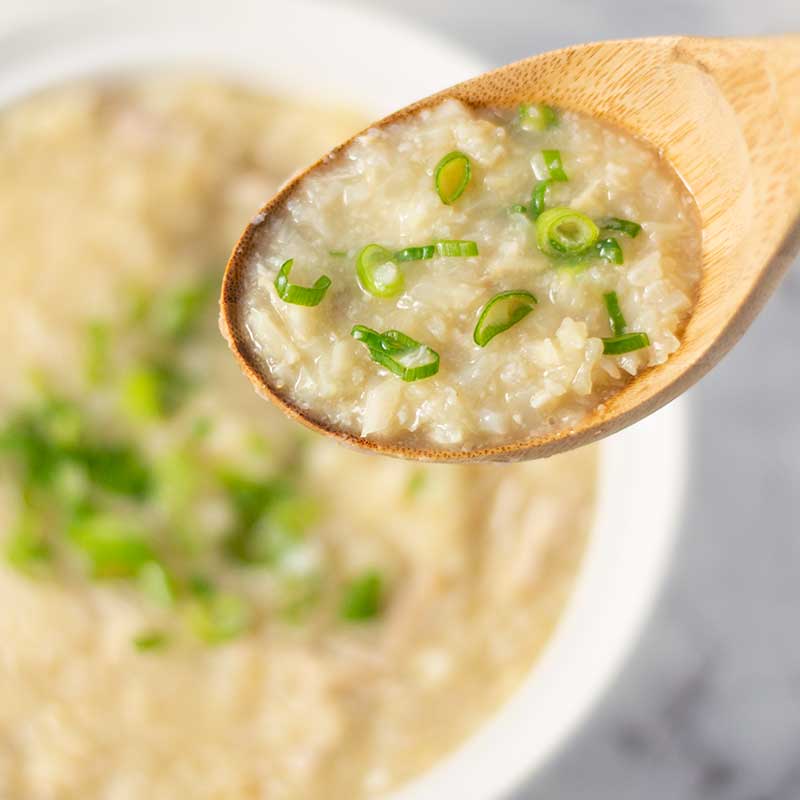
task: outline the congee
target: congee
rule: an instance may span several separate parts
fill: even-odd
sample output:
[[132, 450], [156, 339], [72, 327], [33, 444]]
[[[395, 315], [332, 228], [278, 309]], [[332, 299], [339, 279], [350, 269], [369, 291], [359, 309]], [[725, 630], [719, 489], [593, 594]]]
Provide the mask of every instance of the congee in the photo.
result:
[[[0, 114], [0, 250], [3, 256], [0, 422], [0, 797], [15, 800], [345, 800], [379, 795], [423, 770], [469, 735], [518, 686], [545, 645], [566, 603], [582, 557], [592, 513], [595, 481], [595, 452], [586, 449], [551, 461], [507, 466], [430, 467], [377, 459], [311, 436], [261, 403], [237, 369], [216, 329], [218, 288], [229, 243], [256, 205], [290, 172], [364, 124], [356, 115], [312, 103], [302, 106], [211, 78], [153, 77], [129, 83], [67, 86], [30, 99]], [[335, 346], [344, 364], [359, 357], [360, 344], [345, 337]], [[298, 245], [294, 282], [317, 262]], [[353, 247], [331, 231], [330, 247]], [[381, 326], [375, 315], [359, 315], [359, 323]], [[421, 329], [397, 322], [411, 335], [426, 339]], [[631, 325], [645, 325], [625, 304]], [[408, 291], [422, 278], [407, 272]], [[448, 260], [427, 262], [450, 271]]]
[[700, 240], [693, 202], [674, 171], [643, 143], [599, 121], [534, 103], [515, 110], [472, 109], [451, 100], [361, 135], [308, 176], [267, 216], [257, 215], [248, 231], [254, 246], [238, 280], [238, 296], [229, 325], [244, 332], [247, 367], [266, 378], [273, 392], [313, 423], [355, 436], [421, 450], [469, 450], [517, 441], [571, 426], [644, 369], [661, 364], [678, 348], [680, 332], [692, 306], [700, 265]]

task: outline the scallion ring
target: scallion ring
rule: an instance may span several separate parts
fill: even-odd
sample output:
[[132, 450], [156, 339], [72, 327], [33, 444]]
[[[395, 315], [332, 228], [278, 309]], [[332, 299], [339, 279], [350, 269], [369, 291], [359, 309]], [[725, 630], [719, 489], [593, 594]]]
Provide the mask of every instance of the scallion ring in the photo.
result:
[[557, 207], [543, 211], [536, 220], [537, 245], [544, 254], [552, 257], [575, 256], [584, 254], [596, 244], [599, 234], [598, 228], [588, 216], [572, 209], [564, 207]]
[[549, 106], [542, 104], [522, 104], [519, 108], [519, 117], [521, 127], [526, 130], [537, 131], [542, 131], [557, 124], [557, 117], [555, 111]]
[[406, 382], [410, 382], [426, 378], [436, 374], [439, 369], [439, 354], [431, 348], [396, 330], [389, 330], [382, 333], [362, 325], [355, 325], [351, 331], [351, 335], [366, 346], [373, 361], [381, 365]]
[[392, 252], [377, 244], [368, 244], [359, 253], [356, 260], [356, 271], [361, 287], [370, 294], [377, 297], [387, 298], [395, 296], [402, 291], [404, 284], [403, 274], [394, 261]]
[[442, 257], [473, 257], [479, 254], [477, 243], [469, 240], [440, 240], [435, 243], [437, 254]]
[[436, 246], [432, 244], [431, 245], [415, 246], [408, 247], [395, 252], [391, 259], [397, 263], [409, 261], [426, 260], [432, 258], [436, 251]]
[[618, 297], [614, 290], [603, 295], [604, 301], [609, 319], [609, 323], [613, 334], [616, 338], [626, 333], [627, 324], [620, 307]]
[[563, 166], [561, 154], [559, 150], [551, 149], [541, 151], [545, 165], [552, 180], [560, 182], [565, 182], [569, 180]]
[[497, 294], [487, 302], [481, 311], [473, 335], [473, 340], [480, 347], [484, 347], [497, 335], [507, 330], [519, 322], [531, 312], [537, 300], [533, 294], [525, 290], [511, 290]]
[[460, 198], [470, 181], [471, 177], [471, 163], [469, 157], [461, 151], [452, 151], [444, 156], [438, 163], [434, 170], [434, 183], [437, 194], [444, 204], [450, 205]]
[[598, 226], [602, 229], [617, 231], [631, 238], [635, 238], [640, 232], [642, 227], [639, 223], [629, 220], [613, 217], [607, 217], [597, 221]]
[[634, 332], [611, 337], [603, 338], [603, 351], [605, 355], [618, 355], [623, 354], [644, 348], [650, 346], [650, 341], [648, 335], [643, 332]]
[[303, 287], [289, 282], [289, 277], [293, 264], [293, 259], [289, 259], [282, 264], [274, 283], [278, 296], [287, 303], [306, 306], [316, 306], [321, 302], [331, 284], [330, 278], [325, 275], [320, 276], [311, 287]]

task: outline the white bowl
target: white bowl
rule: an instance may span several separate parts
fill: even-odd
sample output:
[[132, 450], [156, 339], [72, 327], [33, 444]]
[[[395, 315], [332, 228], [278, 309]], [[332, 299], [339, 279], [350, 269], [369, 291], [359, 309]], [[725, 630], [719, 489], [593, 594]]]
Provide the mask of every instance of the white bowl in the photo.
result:
[[[349, 103], [377, 116], [481, 71], [487, 65], [442, 39], [371, 11], [296, 0], [175, 0], [126, 4], [75, 3], [78, 13], [46, 16], [51, 0], [2, 0], [0, 40], [0, 106], [37, 89], [81, 76], [117, 74], [168, 67], [205, 66], [277, 89]], [[398, 792], [395, 800], [488, 800], [502, 796], [531, 774], [569, 735], [596, 702], [633, 644], [666, 569], [676, 533], [684, 480], [687, 431], [684, 404], [676, 403], [602, 444], [599, 508], [587, 555], [571, 602], [542, 658], [510, 701], [456, 752]], [[17, 28], [9, 21], [38, 15], [39, 21]]]

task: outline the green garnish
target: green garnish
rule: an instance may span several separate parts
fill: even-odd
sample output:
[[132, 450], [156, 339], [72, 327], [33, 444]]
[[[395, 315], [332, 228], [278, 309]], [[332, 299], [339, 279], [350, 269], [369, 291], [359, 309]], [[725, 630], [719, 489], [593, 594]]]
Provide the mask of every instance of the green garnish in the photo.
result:
[[626, 321], [621, 310], [616, 292], [612, 291], [604, 294], [603, 297], [609, 318], [609, 322], [613, 335], [617, 337], [625, 334], [627, 325]]
[[617, 355], [626, 353], [647, 347], [651, 344], [648, 335], [643, 332], [635, 332], [611, 337], [603, 338], [604, 354], [609, 355]]
[[390, 251], [378, 244], [368, 244], [359, 253], [356, 260], [356, 270], [359, 282], [363, 290], [374, 296], [386, 298], [395, 296], [402, 291], [404, 284], [403, 273], [392, 259], [393, 255]]
[[188, 382], [185, 376], [173, 366], [162, 363], [150, 363], [136, 366], [123, 377], [121, 389], [122, 395], [121, 400], [124, 410], [134, 419], [146, 421], [160, 420], [174, 413], [185, 399], [188, 386]]
[[53, 554], [51, 547], [28, 514], [24, 512], [16, 528], [4, 543], [5, 555], [7, 562], [16, 569], [29, 575], [35, 575], [41, 573], [51, 562]]
[[544, 254], [553, 257], [576, 256], [584, 254], [597, 243], [599, 230], [593, 221], [586, 215], [566, 207], [556, 207], [542, 212], [536, 221], [537, 244]]
[[442, 202], [447, 205], [454, 203], [464, 192], [471, 179], [471, 162], [467, 155], [459, 151], [452, 151], [446, 155], [439, 161], [434, 170], [434, 183], [436, 191]]
[[409, 477], [406, 486], [406, 492], [407, 496], [412, 497], [417, 496], [424, 488], [427, 483], [428, 477], [428, 473], [422, 469], [415, 469]]
[[166, 608], [174, 606], [178, 594], [177, 582], [162, 564], [156, 561], [148, 561], [139, 568], [137, 575], [137, 581], [138, 587], [143, 594], [156, 605]]
[[635, 238], [641, 230], [641, 224], [632, 221], [614, 217], [607, 217], [602, 219], [598, 220], [597, 224], [601, 229], [608, 230], [618, 231], [631, 238]]
[[396, 330], [391, 330], [381, 333], [361, 325], [355, 325], [351, 331], [351, 335], [366, 346], [373, 361], [383, 366], [406, 382], [410, 382], [433, 376], [439, 371], [439, 354], [429, 347]]
[[539, 181], [533, 188], [528, 212], [530, 217], [535, 221], [545, 211], [546, 205], [546, 194], [553, 181], [551, 178], [547, 180]]
[[522, 104], [519, 108], [519, 117], [521, 127], [526, 130], [537, 131], [542, 131], [557, 124], [557, 116], [554, 110], [549, 106], [542, 104]]
[[597, 256], [602, 259], [615, 264], [624, 264], [623, 250], [617, 240], [613, 238], [607, 238], [598, 241], [595, 246], [597, 251]]
[[563, 167], [560, 150], [542, 150], [542, 156], [550, 177], [553, 181], [564, 182], [569, 180], [567, 175]]
[[516, 213], [527, 214], [529, 209], [525, 205], [519, 204], [512, 204], [509, 208], [509, 213]]
[[110, 332], [109, 327], [105, 322], [95, 321], [88, 324], [86, 333], [85, 372], [88, 383], [94, 386], [100, 384], [107, 379], [110, 371]]
[[99, 579], [135, 577], [143, 566], [154, 559], [153, 550], [140, 531], [132, 527], [126, 520], [108, 513], [102, 514], [89, 514], [86, 518], [75, 520], [68, 531], [70, 539], [84, 555], [90, 564], [92, 576]]
[[335, 257], [346, 257], [348, 254], [348, 252], [343, 250], [329, 250], [329, 255]]
[[436, 250], [438, 255], [444, 257], [473, 257], [479, 254], [477, 243], [473, 241], [465, 240], [440, 240], [435, 243]]
[[214, 281], [209, 280], [189, 285], [158, 296], [154, 299], [151, 311], [153, 323], [157, 333], [167, 338], [180, 341], [195, 333], [207, 311], [211, 310], [211, 305], [215, 297], [216, 287]]
[[222, 592], [214, 592], [210, 595], [197, 598], [189, 604], [187, 611], [188, 624], [197, 637], [208, 644], [216, 645], [229, 641], [245, 632], [251, 625], [252, 615], [249, 605], [238, 595]]
[[400, 263], [409, 261], [426, 260], [430, 259], [437, 255], [441, 257], [473, 257], [479, 254], [477, 243], [469, 240], [439, 240], [431, 244], [408, 247], [395, 252], [390, 256], [393, 262]]
[[340, 613], [343, 619], [354, 622], [366, 621], [374, 618], [380, 613], [383, 602], [384, 589], [382, 576], [375, 570], [370, 570], [351, 580], [345, 587]]
[[134, 637], [133, 642], [135, 649], [141, 652], [150, 652], [164, 649], [169, 643], [169, 639], [167, 635], [160, 631], [146, 631]]
[[186, 587], [188, 592], [195, 597], [206, 598], [211, 596], [215, 591], [213, 583], [209, 579], [202, 575], [191, 575], [186, 582]]
[[497, 335], [507, 330], [519, 322], [531, 312], [537, 301], [533, 294], [525, 290], [513, 290], [499, 293], [488, 301], [481, 311], [473, 335], [473, 340], [479, 347], [484, 347]]
[[289, 277], [293, 264], [293, 259], [287, 259], [282, 265], [276, 277], [274, 284], [280, 298], [288, 303], [305, 306], [316, 306], [321, 302], [331, 284], [330, 278], [325, 275], [320, 276], [311, 287], [304, 287], [289, 282]]

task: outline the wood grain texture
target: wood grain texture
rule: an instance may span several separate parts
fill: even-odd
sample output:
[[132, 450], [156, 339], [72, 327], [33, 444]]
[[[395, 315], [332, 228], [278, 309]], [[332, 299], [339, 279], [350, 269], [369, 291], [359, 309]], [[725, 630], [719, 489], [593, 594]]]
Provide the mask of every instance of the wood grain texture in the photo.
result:
[[[681, 346], [665, 364], [645, 371], [574, 427], [506, 445], [451, 452], [410, 448], [369, 441], [331, 429], [293, 405], [291, 399], [273, 391], [242, 325], [243, 278], [260, 220], [247, 227], [234, 250], [224, 276], [221, 298], [221, 328], [242, 368], [259, 393], [310, 428], [377, 453], [421, 460], [448, 461], [494, 460], [507, 461], [544, 457], [600, 439], [648, 415], [683, 392], [708, 371], [739, 339], [777, 285], [800, 246], [800, 35], [745, 39], [667, 37], [588, 44], [550, 52], [497, 69], [426, 98], [375, 123], [383, 126], [452, 97], [474, 106], [516, 107], [520, 102], [541, 102], [598, 117], [631, 133], [657, 149], [679, 174], [696, 201], [702, 228], [702, 273], [695, 307], [683, 333]], [[264, 218], [281, 207], [307, 174], [337, 158], [348, 141], [290, 181], [259, 211]]]

